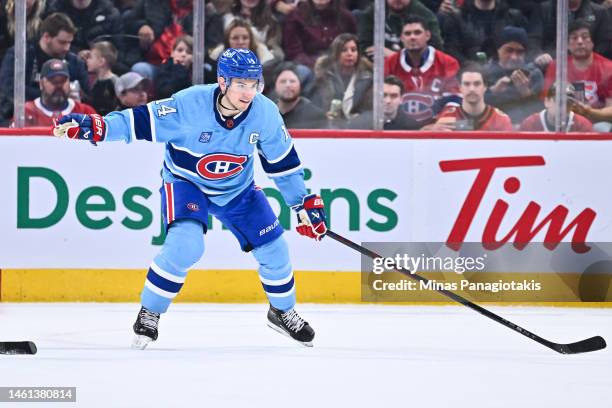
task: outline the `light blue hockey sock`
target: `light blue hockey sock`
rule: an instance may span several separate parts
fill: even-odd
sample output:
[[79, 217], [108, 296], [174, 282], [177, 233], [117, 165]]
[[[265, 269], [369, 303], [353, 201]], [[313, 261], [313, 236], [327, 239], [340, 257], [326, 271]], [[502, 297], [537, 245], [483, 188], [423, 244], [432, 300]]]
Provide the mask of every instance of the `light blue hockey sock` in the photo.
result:
[[200, 259], [204, 252], [204, 240], [202, 224], [194, 220], [185, 219], [176, 221], [170, 227], [164, 244], [160, 252], [154, 259], [149, 269], [141, 297], [142, 305], [153, 312], [162, 313], [166, 312], [170, 304], [183, 285], [187, 274], [187, 270]]
[[294, 307], [296, 302], [295, 288], [292, 267], [290, 263], [287, 244], [282, 235], [273, 241], [264, 245], [254, 249], [253, 253], [260, 266], [259, 271], [259, 275], [265, 292], [271, 305], [276, 308], [281, 310], [286, 311]]

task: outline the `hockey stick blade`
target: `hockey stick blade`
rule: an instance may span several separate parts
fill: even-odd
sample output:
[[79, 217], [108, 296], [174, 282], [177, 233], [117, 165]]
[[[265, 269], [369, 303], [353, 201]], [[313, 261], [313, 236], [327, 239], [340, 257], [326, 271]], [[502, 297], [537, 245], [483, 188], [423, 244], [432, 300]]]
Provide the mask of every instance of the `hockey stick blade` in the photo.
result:
[[30, 341], [18, 341], [16, 342], [0, 342], [0, 354], [9, 355], [35, 355], [37, 352], [37, 348], [34, 342]]
[[[444, 289], [435, 289], [435, 291], [451, 299], [512, 330], [561, 354], [575, 354], [596, 351], [606, 348], [606, 342], [601, 336], [597, 336], [582, 340], [574, 343], [564, 344], [555, 343], [541, 337], [511, 322], [455, 293]], [[364, 255], [373, 259], [382, 258], [382, 256], [338, 234], [328, 229], [325, 235]], [[430, 281], [424, 277], [404, 269], [396, 268], [396, 271], [414, 280], [425, 282]]]
[[556, 351], [563, 354], [575, 354], [595, 351], [600, 350], [606, 348], [606, 343], [603, 337], [599, 336], [595, 336], [590, 338], [573, 343], [565, 344], [557, 344], [553, 343], [552, 348]]

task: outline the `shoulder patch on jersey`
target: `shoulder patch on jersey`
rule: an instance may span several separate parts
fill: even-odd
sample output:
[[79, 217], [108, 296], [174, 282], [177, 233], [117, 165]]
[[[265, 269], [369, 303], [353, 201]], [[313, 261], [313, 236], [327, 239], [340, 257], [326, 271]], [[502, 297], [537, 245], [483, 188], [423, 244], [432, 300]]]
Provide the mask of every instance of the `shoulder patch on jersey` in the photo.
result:
[[243, 164], [247, 162], [248, 157], [243, 155], [236, 155], [225, 153], [213, 153], [203, 157], [197, 162], [196, 167], [198, 174], [205, 179], [210, 180], [219, 180], [229, 178], [241, 173], [244, 169]]

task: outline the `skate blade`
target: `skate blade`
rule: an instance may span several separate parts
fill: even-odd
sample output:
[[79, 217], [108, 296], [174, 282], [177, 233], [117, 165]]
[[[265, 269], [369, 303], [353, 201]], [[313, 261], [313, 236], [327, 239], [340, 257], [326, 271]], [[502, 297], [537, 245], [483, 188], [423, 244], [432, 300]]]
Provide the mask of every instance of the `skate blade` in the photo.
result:
[[131, 345], [131, 349], [144, 350], [147, 346], [152, 340], [151, 338], [143, 335], [135, 335]]
[[267, 324], [270, 328], [280, 333], [294, 341], [306, 347], [313, 347], [313, 345], [312, 341], [308, 342], [304, 342], [297, 340], [293, 338], [286, 332], [280, 328], [268, 321]]

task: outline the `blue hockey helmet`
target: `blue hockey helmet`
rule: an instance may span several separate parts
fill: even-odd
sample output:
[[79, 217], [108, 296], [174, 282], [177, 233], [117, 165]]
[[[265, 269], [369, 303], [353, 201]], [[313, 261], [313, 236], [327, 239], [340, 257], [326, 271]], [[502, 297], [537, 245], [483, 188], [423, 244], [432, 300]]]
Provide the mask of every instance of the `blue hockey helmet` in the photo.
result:
[[227, 48], [222, 54], [218, 61], [217, 70], [217, 76], [224, 78], [226, 84], [229, 86], [232, 78], [254, 79], [259, 81], [258, 90], [260, 93], [263, 89], [263, 83], [262, 66], [255, 53], [248, 49]]

